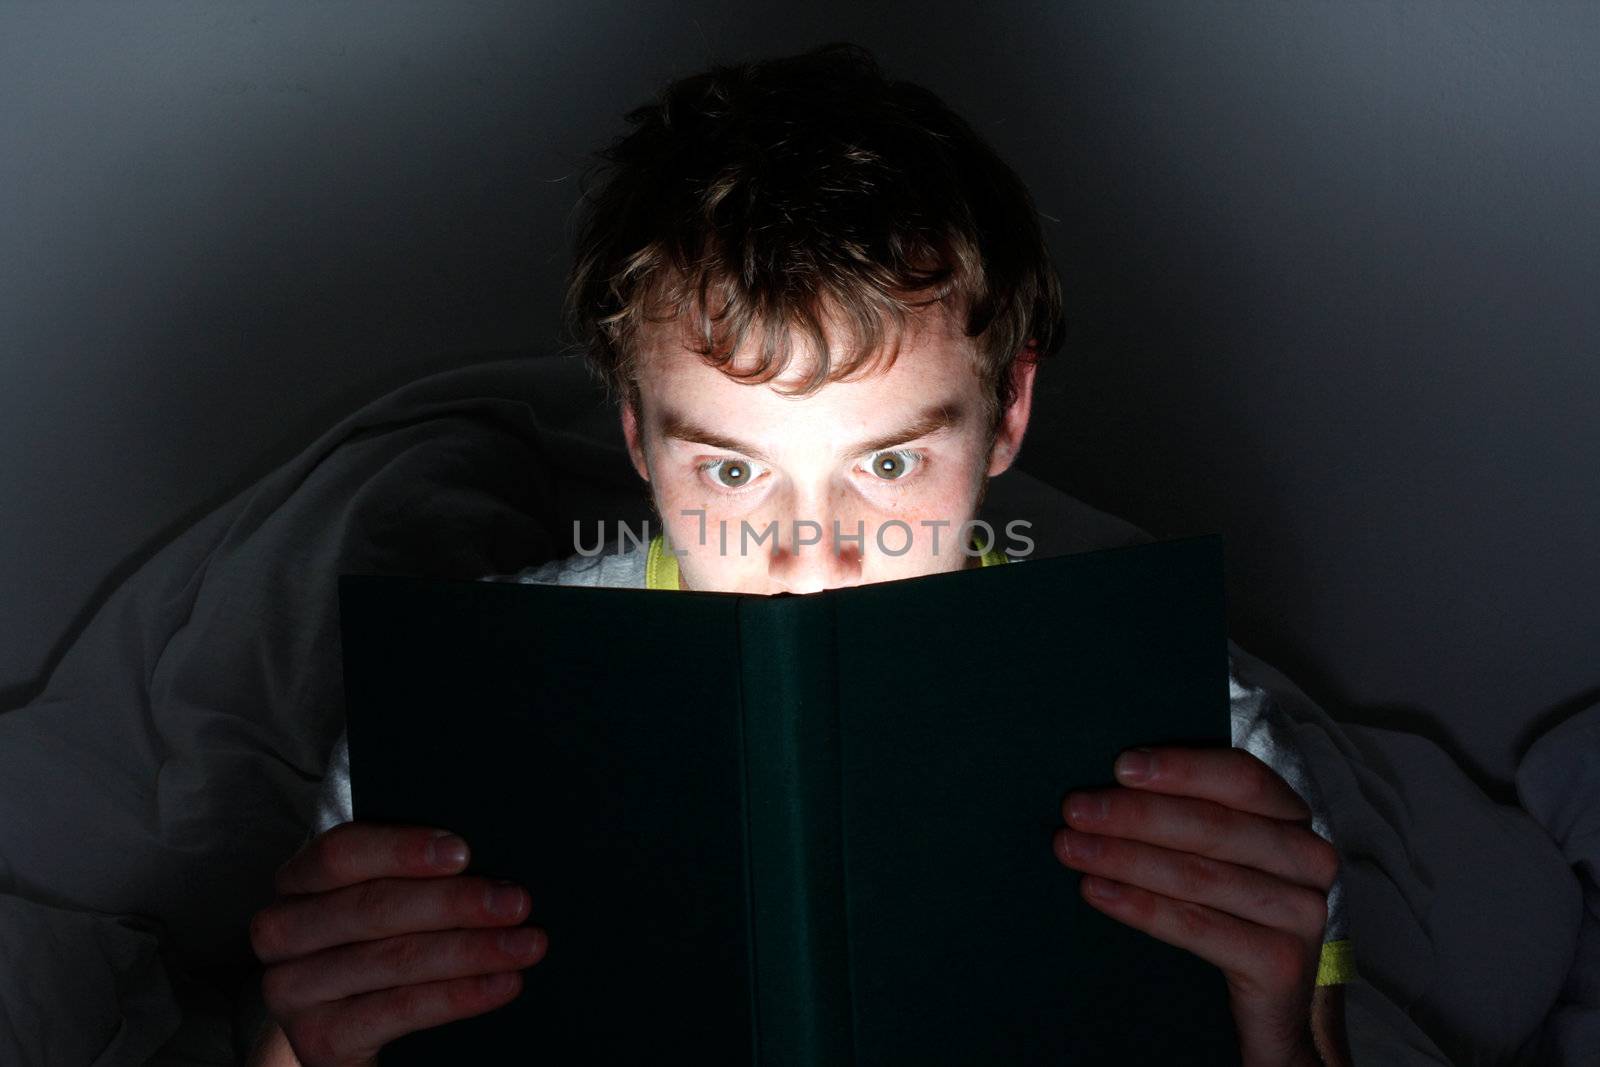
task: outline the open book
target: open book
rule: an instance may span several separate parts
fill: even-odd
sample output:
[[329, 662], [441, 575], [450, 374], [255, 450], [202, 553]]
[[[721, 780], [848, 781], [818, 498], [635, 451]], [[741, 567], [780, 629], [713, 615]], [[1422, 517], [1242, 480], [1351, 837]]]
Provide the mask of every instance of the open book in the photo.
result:
[[473, 873], [515, 879], [531, 891], [533, 923], [549, 931], [548, 955], [525, 972], [521, 996], [501, 1010], [402, 1038], [384, 1050], [383, 1064], [451, 1062], [623, 1063], [661, 1058], [719, 1064], [874, 1065], [1238, 1062], [1224, 978], [1214, 965], [1105, 916], [1079, 899], [1079, 874], [1058, 862], [1050, 844], [1069, 788], [1114, 784], [1111, 763], [1123, 748], [1143, 743], [1230, 744], [1222, 538], [1210, 535], [798, 595], [763, 596], [345, 575], [339, 581], [354, 816], [450, 828], [470, 843]]

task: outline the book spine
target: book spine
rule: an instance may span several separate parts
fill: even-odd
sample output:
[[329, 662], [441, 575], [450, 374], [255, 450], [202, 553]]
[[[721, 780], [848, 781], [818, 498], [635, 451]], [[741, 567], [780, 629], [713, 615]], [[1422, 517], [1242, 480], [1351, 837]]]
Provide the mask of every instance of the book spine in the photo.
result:
[[748, 906], [750, 918], [754, 1062], [764, 1067], [847, 1065], [853, 1061], [852, 1009], [841, 814], [841, 777], [833, 604], [827, 597], [742, 597], [739, 609]]

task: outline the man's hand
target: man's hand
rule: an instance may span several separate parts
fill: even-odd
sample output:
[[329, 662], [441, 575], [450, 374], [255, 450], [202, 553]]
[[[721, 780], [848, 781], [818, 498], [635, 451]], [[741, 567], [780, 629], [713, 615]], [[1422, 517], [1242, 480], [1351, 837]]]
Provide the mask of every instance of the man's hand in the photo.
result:
[[511, 1001], [522, 989], [520, 970], [544, 958], [547, 932], [537, 927], [518, 928], [530, 910], [528, 893], [513, 884], [459, 874], [468, 862], [466, 843], [442, 830], [350, 822], [315, 837], [276, 873], [277, 900], [254, 915], [250, 928], [251, 947], [265, 966], [261, 990], [267, 1008], [305, 1067], [372, 1065], [381, 1046], [407, 1033], [483, 1013]]
[[1062, 805], [1065, 827], [1057, 831], [1053, 844], [1060, 862], [1085, 872], [1080, 888], [1086, 902], [1112, 917], [1217, 965], [1226, 976], [1245, 1067], [1320, 1065], [1310, 1026], [1312, 994], [1327, 913], [1326, 896], [1340, 864], [1336, 850], [1309, 827], [1310, 810], [1287, 783], [1254, 755], [1234, 748], [1157, 747], [1124, 751], [1113, 768], [1121, 787], [1069, 792]]

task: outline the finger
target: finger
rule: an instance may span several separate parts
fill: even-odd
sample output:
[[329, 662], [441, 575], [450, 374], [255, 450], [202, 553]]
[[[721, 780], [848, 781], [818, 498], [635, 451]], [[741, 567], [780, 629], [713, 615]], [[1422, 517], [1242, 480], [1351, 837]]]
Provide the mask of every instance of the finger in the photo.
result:
[[1256, 924], [1284, 931], [1306, 939], [1320, 939], [1327, 921], [1327, 895], [1248, 867], [1126, 839], [1098, 836], [1062, 827], [1054, 838], [1058, 858], [1066, 865], [1087, 873], [1143, 888], [1169, 898], [1202, 904]]
[[1235, 748], [1202, 748], [1166, 746], [1125, 750], [1114, 763], [1113, 772], [1121, 784], [1154, 792], [1207, 799], [1234, 809], [1292, 821], [1308, 820], [1312, 814], [1307, 804], [1281, 776], [1251, 752]]
[[1316, 961], [1313, 942], [1279, 930], [1268, 928], [1200, 904], [1172, 899], [1137, 886], [1087, 875], [1080, 882], [1080, 893], [1087, 903], [1115, 919], [1213, 963], [1227, 974], [1232, 984], [1258, 993], [1285, 994], [1312, 986]]
[[459, 875], [432, 879], [379, 879], [325, 893], [282, 899], [256, 913], [250, 925], [251, 946], [263, 963], [273, 964], [337, 946], [419, 932], [520, 924], [527, 916], [531, 902], [525, 889], [508, 882]]
[[510, 1002], [521, 992], [523, 980], [519, 971], [398, 987], [357, 996], [295, 1018], [285, 1028], [300, 1059], [307, 1063], [371, 1063], [383, 1046], [409, 1033], [482, 1014]]
[[412, 826], [395, 826], [357, 821], [340, 824], [318, 835], [277, 870], [273, 883], [279, 895], [318, 893], [384, 877], [435, 877], [464, 869], [470, 856], [465, 841], [443, 829]]
[[1337, 875], [1339, 861], [1336, 849], [1307, 826], [1234, 810], [1213, 801], [1114, 787], [1102, 790], [1072, 791], [1063, 803], [1063, 817], [1070, 827], [1086, 832], [1136, 840], [1181, 852], [1200, 855], [1268, 872], [1296, 884], [1327, 892]]
[[267, 968], [262, 978], [262, 996], [275, 1018], [298, 1015], [316, 1006], [383, 989], [506, 971], [531, 966], [543, 958], [548, 941], [546, 932], [538, 927], [521, 926], [496, 930], [459, 930], [403, 935], [329, 949]]

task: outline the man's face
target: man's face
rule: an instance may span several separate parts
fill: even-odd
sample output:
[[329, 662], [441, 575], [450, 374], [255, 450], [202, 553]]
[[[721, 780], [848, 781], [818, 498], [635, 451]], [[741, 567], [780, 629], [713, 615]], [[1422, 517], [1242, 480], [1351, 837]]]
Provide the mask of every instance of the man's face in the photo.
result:
[[[972, 367], [972, 344], [936, 304], [911, 321], [894, 364], [849, 381], [831, 381], [806, 397], [784, 397], [774, 387], [792, 388], [804, 380], [813, 353], [805, 344], [782, 377], [760, 384], [739, 383], [682, 346], [677, 322], [655, 325], [641, 339], [639, 416], [624, 402], [623, 429], [636, 470], [648, 481], [670, 545], [679, 551], [680, 582], [688, 589], [763, 594], [800, 593], [960, 569], [978, 564], [957, 539], [963, 523], [975, 518], [986, 479], [1007, 469], [1019, 448], [1031, 406], [1032, 360], [1016, 361], [1016, 397], [991, 442], [983, 422], [980, 383]], [[750, 367], [759, 341], [753, 330], [734, 361], [738, 369]]]

